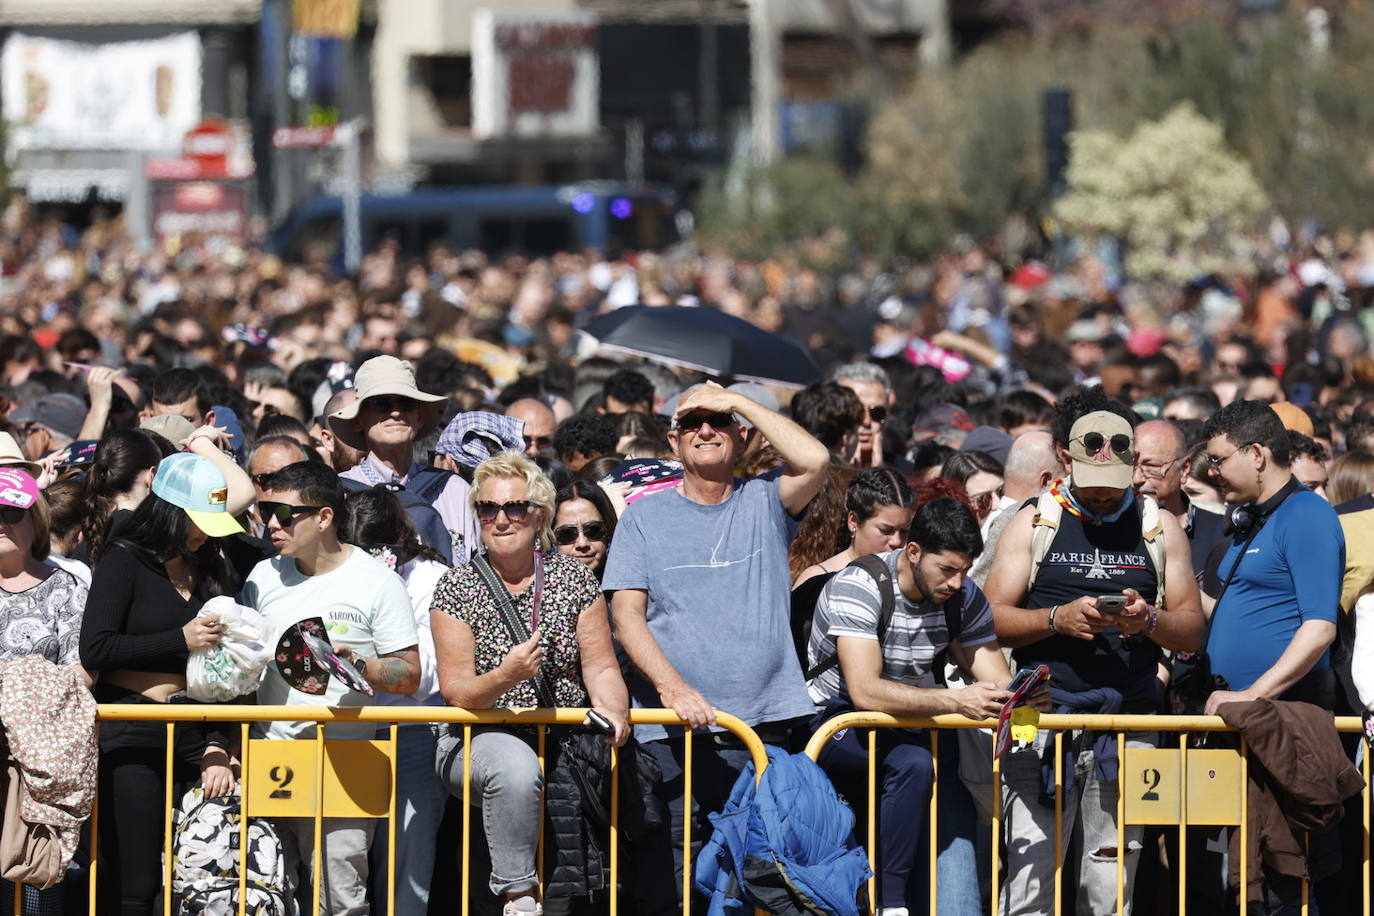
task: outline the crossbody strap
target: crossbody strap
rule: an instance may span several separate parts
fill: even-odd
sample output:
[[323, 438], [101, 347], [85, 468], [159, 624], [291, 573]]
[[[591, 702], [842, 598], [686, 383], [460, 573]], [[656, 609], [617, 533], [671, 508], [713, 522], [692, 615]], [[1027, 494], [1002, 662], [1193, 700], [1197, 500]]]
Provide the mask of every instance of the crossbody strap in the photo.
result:
[[[530, 640], [531, 632], [517, 612], [511, 595], [492, 568], [484, 555], [478, 553], [471, 561], [471, 565], [492, 595], [502, 620], [515, 646]], [[542, 669], [532, 680], [540, 707], [556, 707], [554, 691]], [[537, 616], [539, 599], [542, 595], [543, 564], [538, 556], [536, 562], [535, 595]]]

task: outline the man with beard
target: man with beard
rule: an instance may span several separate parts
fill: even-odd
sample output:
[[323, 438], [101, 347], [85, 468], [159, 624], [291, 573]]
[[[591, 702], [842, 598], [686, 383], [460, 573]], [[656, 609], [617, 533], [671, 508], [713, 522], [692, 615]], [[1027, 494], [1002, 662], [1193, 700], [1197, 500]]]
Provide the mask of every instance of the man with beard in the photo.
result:
[[[830, 715], [855, 709], [913, 717], [957, 712], [976, 720], [998, 716], [1012, 676], [996, 638], [991, 607], [967, 573], [983, 547], [976, 518], [968, 508], [950, 497], [928, 501], [915, 512], [905, 547], [864, 559], [883, 562], [886, 574], [880, 578], [857, 564], [841, 570], [820, 594], [808, 649], [811, 698]], [[922, 848], [934, 772], [928, 732], [884, 729], [878, 737], [881, 834], [877, 853], [879, 914], [904, 916], [929, 896]], [[941, 780], [937, 872], [941, 897], [967, 903], [959, 912], [983, 913], [974, 843], [975, 821], [971, 800], [957, 778]], [[862, 780], [868, 769], [866, 743], [855, 728], [846, 730], [827, 743], [817, 762], [838, 780]], [[943, 686], [945, 653], [976, 679], [969, 686], [954, 688]], [[940, 742], [942, 771], [957, 773], [956, 741]], [[941, 913], [956, 912], [942, 904]]]
[[[1174, 517], [1131, 487], [1138, 453], [1129, 409], [1095, 389], [1074, 391], [1060, 402], [1051, 432], [1070, 475], [1016, 515], [1003, 533], [985, 591], [993, 607], [999, 641], [1011, 647], [1017, 666], [1049, 665], [1056, 713], [1158, 713], [1158, 674], [1162, 649], [1195, 651], [1202, 641], [1203, 619], [1186, 536]], [[1072, 789], [1063, 792], [1063, 834], [1078, 860], [1077, 912], [1083, 916], [1113, 911], [1116, 905], [1118, 844], [1117, 799], [1115, 736], [1102, 743], [1094, 733], [1074, 733], [1065, 744], [1065, 767], [1073, 767]], [[1042, 730], [1030, 747], [1013, 751], [1003, 760], [1004, 826], [1009, 839], [1001, 910], [1009, 916], [1050, 913], [1055, 906], [1054, 873], [1064, 847], [1056, 848], [1055, 811], [1042, 804], [1042, 759], [1048, 733]], [[1125, 828], [1125, 894], [1129, 900], [1141, 846], [1141, 827]], [[1158, 740], [1151, 734], [1128, 734], [1129, 746], [1153, 746]]]

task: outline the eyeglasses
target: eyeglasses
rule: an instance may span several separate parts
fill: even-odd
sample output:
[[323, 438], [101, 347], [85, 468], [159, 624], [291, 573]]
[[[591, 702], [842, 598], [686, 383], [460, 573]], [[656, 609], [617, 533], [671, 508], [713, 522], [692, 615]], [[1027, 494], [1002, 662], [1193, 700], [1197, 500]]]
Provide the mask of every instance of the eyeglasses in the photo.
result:
[[265, 486], [268, 479], [273, 476], [273, 472], [269, 472], [265, 473], [250, 474], [250, 481], [256, 486], [262, 487]]
[[551, 436], [541, 436], [537, 437], [523, 436], [526, 450], [533, 448], [539, 451], [545, 451], [552, 448], [553, 440]]
[[1205, 454], [1204, 458], [1210, 470], [1219, 470], [1222, 465], [1236, 454], [1247, 449], [1255, 443], [1247, 443], [1240, 446], [1227, 455], [1220, 457], [1210, 454]]
[[16, 507], [6, 506], [0, 508], [0, 521], [7, 525], [16, 525], [22, 523], [27, 513], [26, 509]]
[[279, 525], [284, 528], [292, 524], [297, 516], [309, 514], [319, 511], [323, 507], [319, 506], [294, 505], [287, 503], [259, 500], [258, 505], [259, 512], [265, 524], [271, 519], [275, 519]]
[[520, 524], [526, 521], [530, 512], [539, 507], [530, 501], [514, 501], [503, 503], [498, 503], [490, 501], [480, 501], [475, 504], [476, 513], [481, 524], [491, 524], [495, 522], [499, 514], [504, 512], [508, 521], [514, 524]]
[[364, 406], [371, 410], [385, 414], [396, 412], [405, 413], [416, 411], [420, 405], [418, 401], [409, 397], [382, 395], [368, 398], [364, 401]]
[[[1080, 436], [1079, 440], [1089, 454], [1098, 454], [1108, 442], [1108, 438], [1098, 432], [1090, 432]], [[1119, 456], [1124, 456], [1130, 452], [1133, 444], [1132, 437], [1120, 433], [1110, 436], [1110, 445], [1113, 452]]]
[[875, 423], [882, 423], [888, 418], [888, 407], [884, 405], [874, 405], [867, 408], [867, 413], [870, 420]]
[[1151, 465], [1141, 462], [1137, 462], [1136, 467], [1144, 477], [1152, 479], [1162, 479], [1177, 462], [1180, 459], [1176, 458], [1162, 465]]
[[676, 419], [675, 424], [680, 431], [699, 431], [703, 425], [709, 424], [713, 429], [723, 429], [735, 423], [732, 413], [724, 413], [698, 414], [690, 414]]
[[607, 536], [606, 525], [600, 521], [591, 521], [580, 526], [576, 525], [566, 525], [555, 527], [553, 533], [556, 544], [560, 546], [567, 546], [575, 543], [580, 535], [591, 541], [605, 541]]
[[281, 410], [274, 404], [265, 402], [251, 401], [248, 402], [254, 412], [260, 410], [263, 417], [275, 416], [279, 414]]

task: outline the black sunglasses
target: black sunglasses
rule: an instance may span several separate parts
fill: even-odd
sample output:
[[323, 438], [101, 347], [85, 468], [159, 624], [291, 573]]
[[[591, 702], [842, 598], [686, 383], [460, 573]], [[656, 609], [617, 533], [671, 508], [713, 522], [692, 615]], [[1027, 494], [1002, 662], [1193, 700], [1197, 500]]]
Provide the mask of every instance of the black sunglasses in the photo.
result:
[[590, 541], [605, 541], [607, 534], [606, 525], [600, 521], [591, 521], [580, 526], [574, 525], [566, 525], [555, 527], [552, 532], [556, 543], [560, 546], [567, 546], [575, 543], [580, 534]]
[[876, 423], [881, 423], [885, 421], [888, 415], [888, 407], [881, 405], [874, 405], [867, 408], [867, 412], [870, 419]]
[[406, 413], [418, 410], [421, 403], [410, 397], [382, 395], [368, 398], [364, 401], [364, 406], [371, 410], [386, 414], [397, 412]]
[[515, 501], [503, 503], [499, 503], [488, 501], [479, 501], [475, 505], [477, 515], [480, 522], [484, 524], [494, 523], [500, 513], [504, 512], [509, 522], [516, 524], [524, 523], [530, 512], [539, 507], [528, 501]]
[[734, 423], [734, 418], [731, 413], [721, 412], [723, 413], [699, 414], [690, 414], [676, 419], [676, 425], [679, 430], [692, 431], [698, 431], [703, 425], [708, 424], [714, 429], [723, 429]]
[[288, 503], [260, 500], [258, 504], [259, 512], [265, 525], [271, 518], [275, 518], [279, 525], [284, 528], [292, 524], [296, 516], [317, 512], [324, 507], [318, 506], [293, 505]]
[[[1096, 454], [1100, 452], [1108, 440], [1103, 434], [1096, 432], [1089, 432], [1079, 438], [1088, 454]], [[1124, 434], [1115, 434], [1110, 437], [1110, 445], [1113, 452], [1120, 456], [1124, 456], [1130, 452], [1133, 444], [1132, 438]]]
[[21, 523], [27, 514], [27, 510], [22, 508], [7, 506], [0, 508], [0, 521], [8, 525], [16, 525]]

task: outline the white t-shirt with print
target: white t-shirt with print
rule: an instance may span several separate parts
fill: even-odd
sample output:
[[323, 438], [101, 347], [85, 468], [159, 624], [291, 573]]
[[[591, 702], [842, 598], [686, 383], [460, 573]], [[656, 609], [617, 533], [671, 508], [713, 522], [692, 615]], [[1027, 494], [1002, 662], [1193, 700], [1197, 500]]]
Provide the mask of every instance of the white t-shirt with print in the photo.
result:
[[[252, 607], [265, 616], [274, 648], [288, 628], [304, 619], [322, 618], [333, 646], [347, 646], [359, 655], [374, 658], [418, 645], [412, 603], [401, 577], [362, 550], [348, 546], [348, 555], [339, 567], [322, 575], [304, 576], [292, 558], [278, 557], [260, 562], [250, 574], [242, 592], [241, 603]], [[262, 705], [371, 706], [376, 698], [347, 688], [338, 678], [330, 678], [324, 695], [312, 695], [293, 689], [282, 676], [275, 659], [267, 665], [256, 697]], [[272, 738], [313, 738], [314, 723], [272, 722], [255, 725], [256, 736]], [[325, 730], [328, 738], [370, 739], [377, 733], [376, 723], [332, 724]]]

